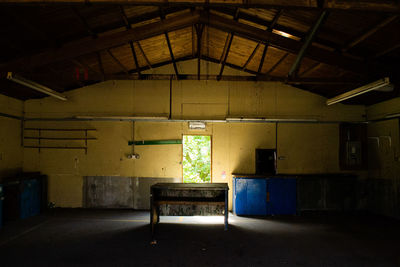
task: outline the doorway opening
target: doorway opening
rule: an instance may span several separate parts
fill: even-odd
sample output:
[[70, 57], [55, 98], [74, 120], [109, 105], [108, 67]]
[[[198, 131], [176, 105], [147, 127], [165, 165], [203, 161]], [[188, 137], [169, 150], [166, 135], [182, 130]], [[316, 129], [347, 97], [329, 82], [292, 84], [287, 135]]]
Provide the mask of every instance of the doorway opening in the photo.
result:
[[182, 162], [183, 174], [183, 183], [211, 183], [211, 136], [191, 135], [183, 135], [183, 140], [182, 144], [183, 148], [183, 158]]

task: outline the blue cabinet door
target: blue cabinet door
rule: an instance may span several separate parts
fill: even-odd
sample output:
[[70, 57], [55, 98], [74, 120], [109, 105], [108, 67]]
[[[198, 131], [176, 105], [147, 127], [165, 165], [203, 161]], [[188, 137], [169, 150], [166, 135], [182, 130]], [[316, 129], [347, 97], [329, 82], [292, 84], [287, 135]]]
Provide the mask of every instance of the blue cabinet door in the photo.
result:
[[290, 178], [269, 178], [267, 184], [267, 191], [269, 196], [267, 200], [267, 215], [285, 215], [296, 214], [297, 207], [296, 206], [297, 201], [296, 196], [296, 179]]
[[266, 213], [267, 181], [266, 179], [248, 179], [247, 183], [247, 209], [248, 215], [266, 215]]
[[266, 179], [234, 178], [234, 192], [233, 209], [235, 214], [240, 215], [265, 215], [266, 211]]
[[247, 183], [246, 179], [240, 178], [234, 178], [233, 206], [234, 213], [238, 215], [245, 215], [247, 211], [246, 209], [247, 203]]

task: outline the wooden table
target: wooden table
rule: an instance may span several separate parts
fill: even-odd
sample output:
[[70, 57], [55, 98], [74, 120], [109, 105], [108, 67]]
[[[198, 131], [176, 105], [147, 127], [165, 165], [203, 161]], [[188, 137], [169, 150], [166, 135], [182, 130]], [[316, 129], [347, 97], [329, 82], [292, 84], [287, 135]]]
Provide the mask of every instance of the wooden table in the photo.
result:
[[160, 211], [160, 206], [165, 204], [168, 205], [208, 205], [223, 206], [224, 223], [224, 229], [228, 230], [228, 192], [229, 188], [227, 183], [159, 183], [151, 186], [150, 199], [150, 222], [152, 235], [154, 239], [155, 224], [159, 223]]

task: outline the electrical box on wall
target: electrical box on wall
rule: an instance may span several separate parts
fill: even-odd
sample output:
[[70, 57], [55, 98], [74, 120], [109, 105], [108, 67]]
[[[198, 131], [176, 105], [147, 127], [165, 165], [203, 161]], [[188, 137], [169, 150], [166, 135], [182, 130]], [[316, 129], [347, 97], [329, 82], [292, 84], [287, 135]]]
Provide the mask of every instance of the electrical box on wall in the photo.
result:
[[361, 142], [359, 141], [347, 141], [346, 144], [346, 164], [349, 166], [358, 166], [362, 164], [362, 151]]
[[367, 165], [367, 129], [366, 124], [358, 123], [342, 123], [340, 126], [340, 139], [339, 146], [340, 168], [343, 170], [356, 170], [365, 169]]

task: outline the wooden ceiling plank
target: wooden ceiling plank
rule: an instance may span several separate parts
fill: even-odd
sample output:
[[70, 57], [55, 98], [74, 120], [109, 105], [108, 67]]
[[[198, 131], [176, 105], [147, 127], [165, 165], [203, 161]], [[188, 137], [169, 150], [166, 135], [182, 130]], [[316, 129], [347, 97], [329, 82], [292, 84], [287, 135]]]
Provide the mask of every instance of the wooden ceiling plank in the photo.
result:
[[129, 72], [125, 66], [119, 61], [111, 51], [110, 49], [105, 50], [107, 51], [107, 52], [117, 65], [119, 65], [122, 70], [126, 73], [128, 74]]
[[14, 60], [0, 65], [0, 71], [9, 71], [18, 70], [22, 68], [36, 68], [44, 65], [77, 57], [95, 52], [104, 50], [128, 43], [130, 41], [138, 41], [162, 34], [166, 32], [184, 28], [198, 22], [200, 15], [198, 12], [194, 12], [166, 19], [162, 21], [139, 27], [130, 29], [126, 31], [99, 37], [95, 39], [77, 41], [72, 43], [66, 44], [62, 47], [30, 56]]
[[266, 74], [268, 75], [274, 71], [286, 58], [288, 56], [289, 56], [290, 53], [286, 53], [278, 60], [279, 61], [275, 63]]
[[295, 61], [291, 67], [290, 71], [289, 69], [288, 77], [292, 78], [297, 75], [298, 70], [305, 55], [313, 40], [321, 26], [326, 19], [328, 15], [328, 11], [324, 10], [320, 15], [318, 19], [314, 25], [313, 26], [305, 40], [299, 52]]
[[311, 72], [320, 66], [321, 64], [322, 63], [318, 62], [312, 65], [308, 68], [302, 72], [297, 75], [299, 77], [306, 75], [306, 74]]
[[382, 28], [389, 24], [398, 18], [398, 16], [394, 15], [395, 16], [391, 16], [385, 19], [373, 27], [362, 34], [343, 48], [342, 47], [342, 52], [346, 52], [352, 48], [365, 40], [378, 31]]
[[[279, 49], [292, 53], [297, 53], [300, 49], [301, 45], [298, 41], [278, 35], [279, 34], [271, 33], [265, 36], [265, 31], [260, 29], [212, 14], [208, 14], [207, 16], [204, 15], [199, 18], [204, 23], [212, 27], [229, 32], [234, 32], [239, 35], [252, 40], [256, 40], [270, 43], [270, 45]], [[364, 63], [358, 61], [333, 52], [327, 51], [318, 47], [310, 46], [306, 56], [312, 59], [328, 64], [336, 66], [358, 73], [366, 73], [366, 67]]]

